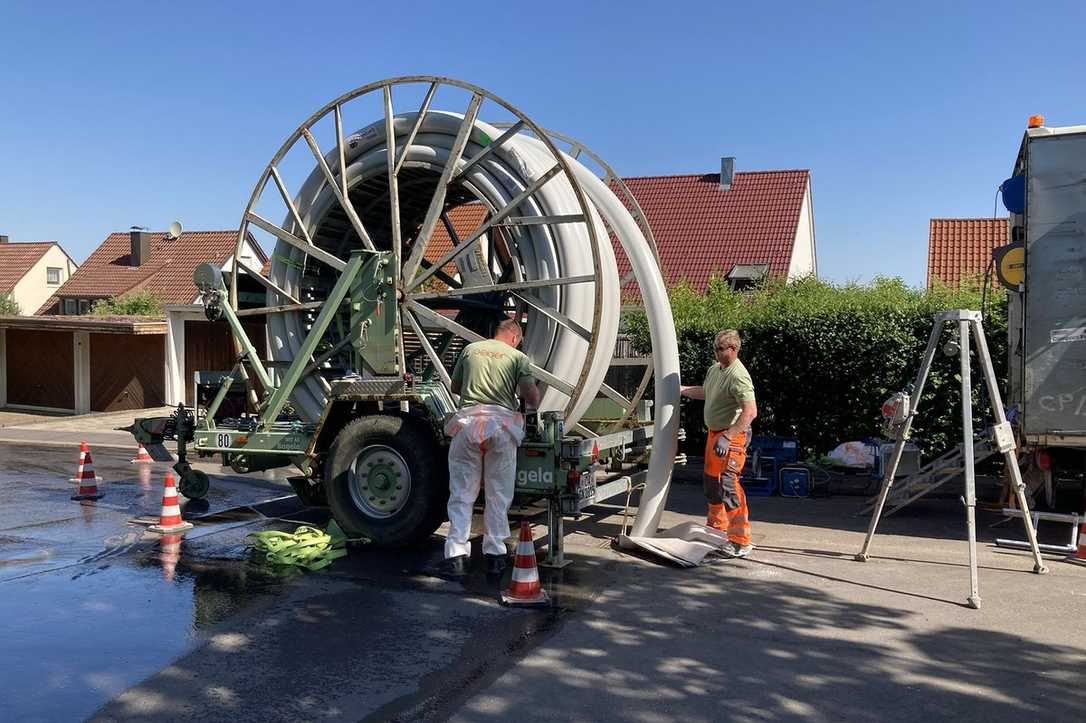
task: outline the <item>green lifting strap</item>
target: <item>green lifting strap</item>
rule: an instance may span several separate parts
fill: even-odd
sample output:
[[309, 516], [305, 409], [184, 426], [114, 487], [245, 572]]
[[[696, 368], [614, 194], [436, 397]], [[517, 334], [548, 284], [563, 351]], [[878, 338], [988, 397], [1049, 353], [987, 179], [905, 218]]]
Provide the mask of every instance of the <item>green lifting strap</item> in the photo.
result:
[[346, 544], [349, 539], [333, 519], [325, 531], [306, 525], [300, 526], [292, 533], [277, 531], [264, 531], [253, 533], [247, 536], [253, 539], [252, 546], [265, 562], [273, 565], [288, 566], [300, 566], [312, 571], [320, 570], [329, 565], [335, 560], [347, 555]]

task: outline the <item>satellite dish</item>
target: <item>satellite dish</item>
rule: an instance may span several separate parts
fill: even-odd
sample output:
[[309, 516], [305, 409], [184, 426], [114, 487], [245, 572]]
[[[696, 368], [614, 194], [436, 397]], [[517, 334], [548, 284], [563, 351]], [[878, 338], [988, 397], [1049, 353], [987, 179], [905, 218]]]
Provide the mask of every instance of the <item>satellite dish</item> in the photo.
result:
[[182, 225], [179, 221], [175, 221], [170, 224], [167, 234], [170, 239], [177, 239], [181, 234], [183, 229]]

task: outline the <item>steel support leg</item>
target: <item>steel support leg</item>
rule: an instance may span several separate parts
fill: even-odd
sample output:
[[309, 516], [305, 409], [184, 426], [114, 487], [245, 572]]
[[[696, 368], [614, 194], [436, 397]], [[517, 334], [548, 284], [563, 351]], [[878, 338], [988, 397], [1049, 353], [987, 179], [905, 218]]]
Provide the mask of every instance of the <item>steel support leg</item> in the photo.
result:
[[563, 569], [572, 562], [564, 558], [564, 519], [560, 507], [560, 502], [552, 497], [548, 504], [548, 537], [547, 556], [539, 565], [543, 567]]
[[964, 319], [959, 321], [959, 347], [961, 390], [961, 404], [963, 439], [963, 464], [965, 493], [964, 502], [966, 511], [970, 580], [970, 593], [968, 604], [975, 609], [979, 609], [980, 601], [977, 562], [975, 509], [976, 505], [975, 484], [975, 468], [973, 443], [971, 369], [970, 365], [970, 322]]
[[919, 406], [924, 386], [932, 364], [942, 329], [942, 322], [937, 320], [931, 333], [920, 370], [915, 380], [913, 392], [910, 398], [910, 413], [898, 433], [889, 468], [884, 477], [878, 500], [873, 512], [861, 551], [854, 557], [858, 561], [865, 562], [870, 558], [869, 551], [887, 499], [895, 478], [905, 443], [907, 442], [913, 419]]
[[[1034, 524], [1029, 514], [1029, 509], [1025, 493], [1025, 487], [1021, 474], [1014, 448], [1004, 451], [1005, 465], [1011, 477], [1011, 481], [1022, 516], [1027, 538], [1034, 561], [1034, 574], [1046, 574], [1049, 570], [1043, 563]], [[994, 418], [997, 425], [1003, 425], [1007, 421], [989, 351], [980, 321], [973, 321], [971, 324], [974, 337], [977, 345]]]

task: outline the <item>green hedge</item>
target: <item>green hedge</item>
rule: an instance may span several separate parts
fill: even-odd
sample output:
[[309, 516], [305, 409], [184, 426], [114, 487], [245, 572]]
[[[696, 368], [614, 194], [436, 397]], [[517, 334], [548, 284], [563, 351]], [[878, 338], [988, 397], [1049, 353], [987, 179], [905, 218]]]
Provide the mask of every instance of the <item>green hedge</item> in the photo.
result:
[[[718, 329], [739, 329], [744, 343], [740, 356], [754, 377], [760, 414], [753, 427], [756, 434], [796, 436], [807, 454], [824, 454], [841, 442], [879, 435], [881, 427], [880, 405], [888, 396], [914, 380], [937, 312], [955, 308], [981, 309], [981, 285], [974, 282], [961, 288], [911, 289], [899, 279], [879, 278], [870, 283], [838, 286], [811, 278], [759, 289], [748, 297], [729, 290], [722, 280], [713, 281], [704, 295], [685, 287], [675, 288], [670, 296], [678, 333], [683, 384], [699, 384], [712, 360], [712, 340]], [[948, 358], [940, 351], [936, 356], [913, 433], [921, 441], [926, 454], [939, 454], [960, 438], [960, 386], [958, 357]], [[987, 293], [986, 335], [1000, 384], [1006, 372], [1006, 296], [1000, 291]], [[689, 435], [688, 451], [700, 451], [704, 438], [700, 403], [687, 401], [683, 405], [683, 424]], [[628, 320], [628, 329], [637, 348], [648, 350], [646, 318], [637, 314]], [[979, 367], [974, 365], [973, 381], [976, 397], [983, 383]]]

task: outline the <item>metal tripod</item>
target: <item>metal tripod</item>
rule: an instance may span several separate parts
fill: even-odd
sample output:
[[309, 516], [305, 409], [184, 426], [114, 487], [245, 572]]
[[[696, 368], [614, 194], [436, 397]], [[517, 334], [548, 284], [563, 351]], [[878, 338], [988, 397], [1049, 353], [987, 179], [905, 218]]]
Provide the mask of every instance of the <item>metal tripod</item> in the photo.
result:
[[968, 538], [971, 593], [967, 601], [971, 608], [979, 609], [981, 601], [978, 584], [975, 511], [976, 503], [970, 367], [970, 328], [985, 378], [994, 424], [989, 431], [993, 443], [1004, 456], [1020, 509], [1024, 512], [1023, 519], [1030, 549], [1034, 559], [1034, 573], [1043, 574], [1048, 572], [1041, 558], [1034, 528], [1029, 516], [1024, 485], [1018, 465], [1013, 434], [1004, 410], [982, 325], [980, 312], [969, 310], [952, 310], [938, 314], [909, 401], [909, 411], [896, 427], [896, 443], [888, 470], [885, 476], [861, 552], [854, 557], [859, 561], [868, 561], [871, 544], [899, 465], [934, 357], [945, 324], [954, 322], [958, 324], [962, 395], [962, 414], [965, 498]]

